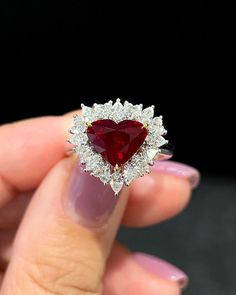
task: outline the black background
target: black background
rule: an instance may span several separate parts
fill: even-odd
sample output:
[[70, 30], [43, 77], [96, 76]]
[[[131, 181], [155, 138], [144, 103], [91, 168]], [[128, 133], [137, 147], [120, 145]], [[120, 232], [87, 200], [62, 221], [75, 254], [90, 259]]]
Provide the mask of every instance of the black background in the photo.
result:
[[1, 0], [1, 14], [2, 88], [1, 122], [14, 120], [31, 116], [50, 114], [59, 114], [79, 107], [81, 102], [92, 103], [118, 97], [135, 102], [141, 102], [146, 105], [155, 104], [158, 115], [163, 113], [170, 139], [176, 146], [176, 158], [196, 166], [202, 171], [230, 175], [234, 174], [234, 166], [228, 162], [236, 159], [233, 153], [228, 151], [233, 147], [234, 132], [232, 128], [235, 123], [233, 119], [234, 111], [233, 102], [235, 98], [235, 39], [233, 6], [231, 2], [218, 3], [208, 1], [188, 3], [163, 2], [156, 5], [120, 2], [90, 4], [80, 1], [11, 1]]
[[[0, 123], [8, 122], [28, 117], [51, 114], [60, 114], [78, 108], [81, 102], [89, 104], [106, 101], [117, 97], [145, 105], [156, 104], [156, 114], [162, 114], [168, 130], [168, 138], [176, 146], [175, 160], [183, 161], [196, 167], [203, 173], [203, 181], [209, 177], [232, 182], [235, 178], [235, 109], [234, 105], [235, 95], [235, 17], [232, 2], [201, 1], [175, 2], [168, 1], [132, 3], [117, 1], [89, 3], [85, 1], [72, 0], [66, 1], [13, 1], [2, 0], [0, 4], [2, 75], [0, 82], [1, 90]], [[201, 283], [206, 292], [196, 293], [199, 281], [192, 290], [192, 294], [217, 294], [211, 283], [207, 279]], [[219, 202], [216, 207], [214, 200], [214, 181], [211, 181], [211, 213], [218, 217]], [[235, 196], [224, 191], [218, 198], [229, 199], [229, 209]], [[225, 270], [221, 277], [223, 286], [229, 284], [226, 279], [231, 270]], [[202, 256], [203, 265], [213, 265], [212, 260], [208, 260], [208, 255]], [[219, 281], [219, 274], [211, 276], [212, 281]], [[222, 227], [229, 228], [228, 220], [224, 220]], [[215, 255], [224, 252], [224, 248], [219, 248]], [[231, 294], [232, 287], [221, 294]], [[229, 248], [233, 249], [232, 241], [228, 238]], [[210, 225], [205, 235], [212, 234]], [[180, 255], [179, 263], [185, 257]], [[235, 225], [235, 217], [230, 223]], [[212, 242], [205, 239], [206, 245]], [[205, 190], [209, 197], [208, 186]], [[200, 211], [206, 209], [203, 204]], [[186, 247], [186, 243], [182, 242], [182, 247]], [[218, 237], [223, 240], [226, 236]]]

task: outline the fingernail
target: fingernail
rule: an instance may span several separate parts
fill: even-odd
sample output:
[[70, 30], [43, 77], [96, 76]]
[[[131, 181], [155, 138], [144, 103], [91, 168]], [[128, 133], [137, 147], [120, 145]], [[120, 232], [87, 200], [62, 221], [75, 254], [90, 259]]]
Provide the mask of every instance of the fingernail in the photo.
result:
[[155, 275], [156, 275], [165, 279], [173, 281], [178, 283], [179, 284], [181, 288], [185, 288], [188, 284], [189, 280], [188, 276], [181, 270], [175, 266], [164, 260], [151, 255], [139, 252], [136, 252], [132, 254], [135, 261], [136, 262], [146, 270], [149, 271]]
[[97, 178], [84, 171], [82, 166], [79, 162], [75, 167], [70, 183], [69, 192], [69, 208], [79, 223], [89, 227], [99, 227], [103, 225], [111, 214], [117, 202], [120, 195], [116, 196], [110, 186], [111, 185], [105, 185]]
[[178, 162], [170, 161], [155, 161], [155, 162], [152, 168], [154, 171], [158, 171], [169, 174], [175, 175], [179, 177], [187, 178], [188, 179], [190, 183], [192, 188], [196, 188], [198, 186], [200, 179], [200, 174], [198, 170], [190, 166]]

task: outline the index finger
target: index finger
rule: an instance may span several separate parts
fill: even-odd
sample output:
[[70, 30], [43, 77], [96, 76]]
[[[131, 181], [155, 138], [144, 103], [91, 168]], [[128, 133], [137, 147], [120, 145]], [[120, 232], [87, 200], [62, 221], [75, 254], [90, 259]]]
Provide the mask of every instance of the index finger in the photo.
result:
[[65, 156], [65, 145], [68, 127], [70, 119], [66, 120], [63, 116], [57, 117], [51, 116], [49, 117], [43, 117], [34, 119], [30, 119], [11, 124], [7, 124], [0, 127], [0, 205], [5, 202], [13, 195], [22, 191], [26, 191], [34, 189], [41, 181], [47, 173], [59, 160]]

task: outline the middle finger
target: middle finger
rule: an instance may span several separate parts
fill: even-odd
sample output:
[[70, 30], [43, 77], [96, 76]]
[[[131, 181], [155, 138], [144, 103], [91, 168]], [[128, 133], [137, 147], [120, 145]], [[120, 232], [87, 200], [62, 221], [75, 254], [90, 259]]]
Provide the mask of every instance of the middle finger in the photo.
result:
[[123, 224], [130, 226], [145, 226], [157, 223], [172, 217], [183, 210], [183, 209], [187, 204], [190, 198], [192, 188], [193, 188], [199, 183], [199, 174], [197, 170], [189, 166], [171, 161], [159, 161], [154, 164], [151, 173], [133, 181], [130, 191], [130, 194], [127, 207], [123, 219]]

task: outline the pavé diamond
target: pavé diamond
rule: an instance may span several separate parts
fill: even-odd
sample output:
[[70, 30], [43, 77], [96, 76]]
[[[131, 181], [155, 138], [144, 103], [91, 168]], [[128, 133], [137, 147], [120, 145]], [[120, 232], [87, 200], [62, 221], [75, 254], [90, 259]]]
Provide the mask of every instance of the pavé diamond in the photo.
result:
[[96, 171], [100, 170], [101, 165], [103, 164], [102, 161], [101, 157], [97, 154], [94, 154], [92, 155], [87, 159], [86, 164], [86, 171]]
[[128, 185], [132, 182], [132, 180], [140, 176], [140, 174], [139, 167], [134, 165], [134, 163], [129, 163], [125, 165], [124, 170], [124, 176], [125, 184]]
[[102, 164], [98, 170], [92, 172], [92, 175], [99, 178], [104, 184], [106, 184], [110, 182], [111, 178], [111, 171], [110, 166], [106, 163], [103, 162], [103, 166]]

